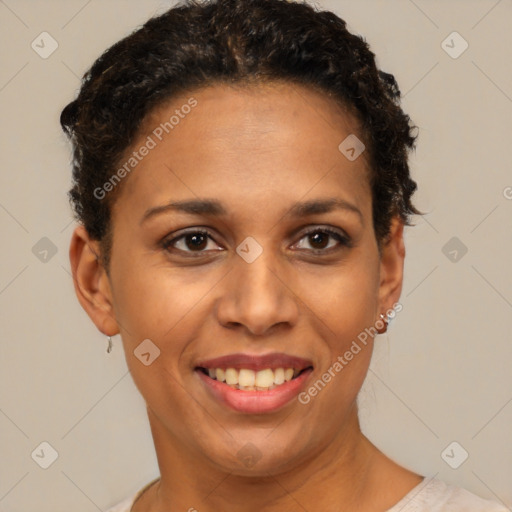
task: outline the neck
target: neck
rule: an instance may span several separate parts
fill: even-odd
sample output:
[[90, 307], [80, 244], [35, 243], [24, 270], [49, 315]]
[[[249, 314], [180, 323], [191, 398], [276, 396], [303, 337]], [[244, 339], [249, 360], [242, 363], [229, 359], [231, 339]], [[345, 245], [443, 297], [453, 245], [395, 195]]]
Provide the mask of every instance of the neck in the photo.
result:
[[215, 466], [201, 454], [193, 454], [168, 432], [148, 408], [148, 413], [159, 464], [161, 479], [141, 497], [133, 508], [134, 512], [155, 512], [196, 509], [202, 512], [212, 512], [220, 510], [243, 510], [249, 512], [290, 512], [298, 509], [332, 511], [339, 510], [342, 504], [345, 511], [365, 510], [365, 504], [375, 500], [376, 467], [383, 465], [383, 456], [361, 433], [355, 404], [345, 423], [337, 432], [334, 438], [329, 440], [309, 457], [297, 462], [291, 469], [250, 476], [242, 475], [227, 471]]

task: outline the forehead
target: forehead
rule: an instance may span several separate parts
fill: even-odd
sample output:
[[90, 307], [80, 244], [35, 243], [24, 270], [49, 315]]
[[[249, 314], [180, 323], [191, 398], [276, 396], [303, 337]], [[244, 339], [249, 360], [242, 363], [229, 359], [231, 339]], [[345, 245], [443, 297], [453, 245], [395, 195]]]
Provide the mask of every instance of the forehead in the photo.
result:
[[231, 200], [241, 196], [262, 202], [308, 200], [307, 195], [334, 195], [349, 198], [363, 210], [369, 191], [367, 159], [364, 152], [355, 161], [350, 161], [340, 149], [340, 145], [349, 135], [361, 138], [357, 120], [336, 102], [325, 95], [300, 85], [275, 82], [266, 84], [235, 86], [219, 84], [200, 89], [178, 96], [156, 108], [145, 121], [137, 139], [125, 156], [126, 161], [132, 152], [145, 145], [152, 147], [136, 165], [123, 185], [120, 198], [127, 200], [136, 198], [149, 207], [159, 202], [196, 197], [224, 197]]

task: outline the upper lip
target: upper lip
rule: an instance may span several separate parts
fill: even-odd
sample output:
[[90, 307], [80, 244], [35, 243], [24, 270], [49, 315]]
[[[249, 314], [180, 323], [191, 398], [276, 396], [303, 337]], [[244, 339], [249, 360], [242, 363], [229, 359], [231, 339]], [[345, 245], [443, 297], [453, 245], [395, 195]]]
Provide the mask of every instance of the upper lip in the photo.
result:
[[221, 368], [250, 369], [257, 371], [269, 368], [271, 369], [282, 368], [292, 368], [300, 370], [313, 366], [311, 361], [303, 358], [282, 353], [271, 353], [263, 355], [255, 355], [240, 353], [237, 353], [201, 361], [197, 363], [196, 368], [206, 368], [204, 369]]

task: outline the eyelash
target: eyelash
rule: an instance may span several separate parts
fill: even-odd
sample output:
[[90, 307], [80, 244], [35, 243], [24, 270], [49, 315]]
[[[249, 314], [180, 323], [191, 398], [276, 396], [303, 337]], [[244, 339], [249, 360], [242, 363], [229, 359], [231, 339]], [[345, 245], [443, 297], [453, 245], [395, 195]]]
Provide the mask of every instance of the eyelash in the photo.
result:
[[[305, 249], [314, 254], [322, 255], [323, 254], [329, 254], [335, 250], [339, 250], [345, 247], [350, 248], [352, 245], [350, 238], [330, 228], [325, 228], [315, 227], [307, 230], [303, 233], [299, 241], [312, 234], [319, 233], [326, 234], [335, 239], [339, 242], [339, 246], [325, 249]], [[164, 239], [161, 244], [163, 249], [170, 252], [174, 250], [192, 255], [194, 256], [185, 256], [187, 257], [199, 257], [210, 251], [194, 251], [178, 249], [172, 247], [173, 244], [189, 235], [200, 234], [205, 235], [211, 240], [215, 241], [208, 230], [198, 228], [194, 228], [170, 239], [168, 238]]]

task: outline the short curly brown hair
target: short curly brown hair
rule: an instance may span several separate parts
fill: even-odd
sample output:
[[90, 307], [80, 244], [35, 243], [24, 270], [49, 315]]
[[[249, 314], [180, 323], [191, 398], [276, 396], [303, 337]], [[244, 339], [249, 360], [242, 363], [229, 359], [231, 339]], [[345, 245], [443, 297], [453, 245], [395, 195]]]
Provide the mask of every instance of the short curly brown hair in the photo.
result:
[[141, 27], [105, 51], [85, 74], [77, 98], [63, 109], [59, 122], [73, 143], [73, 184], [69, 195], [77, 220], [83, 224], [91, 237], [101, 242], [104, 261], [108, 268], [111, 246], [111, 208], [118, 189], [99, 201], [93, 192], [111, 177], [122, 156], [134, 141], [143, 122], [155, 108], [179, 94], [218, 83], [244, 84], [277, 80], [306, 86], [323, 93], [354, 113], [360, 123], [361, 136], [366, 148], [370, 169], [374, 232], [379, 245], [388, 237], [392, 218], [397, 215], [409, 226], [411, 214], [424, 215], [411, 204], [411, 197], [418, 185], [410, 177], [407, 152], [415, 147], [415, 128], [399, 105], [401, 93], [393, 76], [377, 69], [374, 54], [362, 37], [348, 32], [345, 21], [331, 12], [318, 10], [308, 3], [282, 0], [185, 0], [163, 14], [150, 19]]

